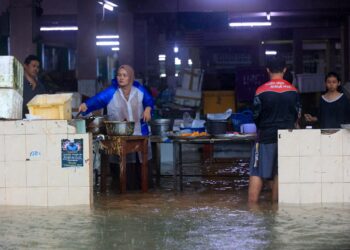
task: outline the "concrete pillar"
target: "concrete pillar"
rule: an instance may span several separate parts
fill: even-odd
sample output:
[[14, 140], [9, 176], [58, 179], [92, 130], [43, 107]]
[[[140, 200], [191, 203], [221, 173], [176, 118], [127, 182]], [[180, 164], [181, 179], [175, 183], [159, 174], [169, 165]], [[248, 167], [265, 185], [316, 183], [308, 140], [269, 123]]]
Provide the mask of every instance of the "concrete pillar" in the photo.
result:
[[94, 95], [96, 91], [96, 28], [96, 1], [77, 0], [77, 9], [79, 10], [77, 14], [77, 23], [79, 29], [77, 33], [77, 65], [76, 70], [78, 82], [78, 89], [80, 93], [85, 95], [90, 96]]
[[15, 56], [19, 61], [23, 63], [24, 59], [30, 54], [36, 54], [36, 46], [33, 42], [33, 28], [35, 29], [39, 27], [33, 27], [33, 19], [37, 17], [35, 17], [33, 9], [32, 0], [11, 0], [10, 3], [10, 49], [9, 54]]
[[294, 30], [293, 39], [293, 65], [294, 73], [297, 74], [303, 73], [303, 56], [302, 49], [303, 51], [302, 44], [302, 40], [300, 36], [296, 30]]
[[349, 40], [350, 32], [350, 17], [348, 17], [344, 23], [341, 28], [341, 57], [342, 71], [342, 75], [341, 77], [343, 82], [346, 82], [350, 80], [350, 75], [349, 77], [350, 71], [349, 65], [350, 47], [350, 38]]
[[119, 58], [119, 63], [120, 65], [124, 64], [128, 64], [132, 66], [134, 65], [134, 21], [133, 14], [128, 12], [122, 12], [118, 13], [118, 29], [120, 45]]

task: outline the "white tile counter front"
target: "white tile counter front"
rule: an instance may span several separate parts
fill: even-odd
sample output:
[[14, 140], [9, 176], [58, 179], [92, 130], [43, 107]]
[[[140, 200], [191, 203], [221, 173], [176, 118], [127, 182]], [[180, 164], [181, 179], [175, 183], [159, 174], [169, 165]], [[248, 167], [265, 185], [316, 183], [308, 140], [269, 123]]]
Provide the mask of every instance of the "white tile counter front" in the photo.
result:
[[[43, 206], [91, 205], [93, 197], [92, 180], [92, 139], [91, 134], [77, 134], [75, 127], [68, 125], [67, 120], [47, 120], [25, 121], [19, 120], [17, 121], [0, 121], [0, 205]], [[61, 139], [83, 139], [83, 167], [62, 167], [61, 156]]]
[[350, 130], [343, 129], [333, 130], [303, 129], [304, 130], [279, 130], [278, 135], [278, 163], [279, 185], [279, 203], [307, 204], [318, 203], [350, 203]]

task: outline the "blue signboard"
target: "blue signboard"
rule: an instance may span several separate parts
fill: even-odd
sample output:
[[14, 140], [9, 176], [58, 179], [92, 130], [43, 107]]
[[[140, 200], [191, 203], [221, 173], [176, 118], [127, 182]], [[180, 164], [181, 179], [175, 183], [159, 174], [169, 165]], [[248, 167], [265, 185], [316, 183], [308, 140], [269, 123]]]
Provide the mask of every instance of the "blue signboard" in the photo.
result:
[[62, 139], [61, 142], [61, 148], [62, 164], [62, 168], [71, 167], [83, 167], [84, 164], [83, 159], [83, 139], [76, 139], [72, 140], [66, 139]]

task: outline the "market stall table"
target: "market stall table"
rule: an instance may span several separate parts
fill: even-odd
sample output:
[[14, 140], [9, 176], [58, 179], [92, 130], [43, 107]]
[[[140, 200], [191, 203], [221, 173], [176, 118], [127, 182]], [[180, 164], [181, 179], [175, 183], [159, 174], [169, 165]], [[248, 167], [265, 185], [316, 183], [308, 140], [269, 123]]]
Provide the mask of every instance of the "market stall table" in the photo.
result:
[[172, 139], [173, 147], [173, 165], [174, 189], [177, 190], [178, 186], [177, 175], [180, 179], [180, 191], [183, 191], [183, 173], [182, 150], [182, 144], [207, 144], [212, 145], [218, 143], [232, 144], [239, 143], [250, 143], [253, 147], [256, 137], [255, 133], [250, 135], [246, 135], [230, 136], [226, 137], [224, 136], [220, 137], [202, 138], [191, 138], [177, 137]]
[[147, 180], [148, 172], [147, 158], [148, 154], [148, 137], [144, 136], [107, 136], [105, 139], [100, 141], [101, 145], [101, 151], [102, 155], [101, 160], [101, 192], [105, 192], [107, 184], [107, 168], [109, 167], [108, 160], [108, 156], [115, 155], [120, 157], [120, 192], [122, 193], [126, 191], [126, 155], [130, 153], [140, 152], [142, 156], [141, 173], [141, 185], [143, 193], [148, 191], [148, 178]]

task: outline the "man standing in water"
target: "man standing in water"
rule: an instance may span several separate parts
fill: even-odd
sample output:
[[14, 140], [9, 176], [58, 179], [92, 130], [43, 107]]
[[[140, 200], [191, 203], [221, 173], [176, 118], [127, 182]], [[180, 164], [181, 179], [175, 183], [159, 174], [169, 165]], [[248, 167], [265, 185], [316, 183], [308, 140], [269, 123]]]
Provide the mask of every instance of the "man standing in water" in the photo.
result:
[[267, 71], [270, 77], [270, 81], [260, 86], [256, 91], [253, 104], [254, 120], [258, 129], [258, 139], [253, 149], [250, 164], [250, 175], [248, 195], [248, 202], [253, 203], [258, 202], [263, 185], [263, 181], [267, 180], [271, 182], [272, 192], [272, 201], [278, 201], [278, 182], [277, 159], [277, 133], [278, 129], [293, 129], [300, 114], [300, 105], [297, 90], [292, 84], [282, 79], [286, 69], [284, 60], [278, 56], [274, 56], [267, 62]]

